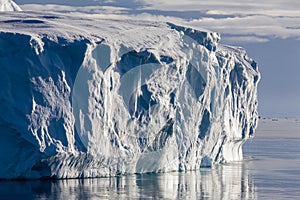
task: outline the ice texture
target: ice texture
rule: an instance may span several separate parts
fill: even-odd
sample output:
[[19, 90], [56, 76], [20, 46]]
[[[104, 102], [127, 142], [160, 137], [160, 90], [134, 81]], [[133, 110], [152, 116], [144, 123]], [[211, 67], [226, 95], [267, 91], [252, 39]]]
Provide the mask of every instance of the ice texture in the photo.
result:
[[175, 23], [110, 18], [101, 16], [74, 16], [27, 12], [23, 13], [2, 13], [0, 24], [0, 134], [0, 178], [42, 178], [46, 177], [61, 178], [94, 177], [111, 176], [119, 174], [194, 170], [203, 167], [210, 167], [214, 164], [242, 160], [242, 145], [248, 138], [252, 137], [258, 123], [257, 104], [257, 85], [260, 78], [257, 65], [242, 48], [226, 46], [219, 43], [220, 37], [218, 33], [197, 30], [180, 26]]
[[0, 12], [3, 11], [3, 12], [6, 11], [4, 12], [9, 11], [22, 11], [22, 10], [14, 1], [10, 0], [0, 0]]

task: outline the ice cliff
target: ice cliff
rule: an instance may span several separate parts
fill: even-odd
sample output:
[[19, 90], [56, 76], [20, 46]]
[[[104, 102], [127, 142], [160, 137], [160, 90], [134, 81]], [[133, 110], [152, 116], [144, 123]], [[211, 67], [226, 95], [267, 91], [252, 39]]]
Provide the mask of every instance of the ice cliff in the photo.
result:
[[32, 178], [53, 177], [57, 178], [96, 177], [130, 173], [159, 172], [178, 170], [183, 171], [209, 167], [216, 163], [236, 161], [242, 159], [242, 144], [252, 136], [257, 125], [257, 85], [260, 78], [256, 63], [248, 57], [243, 49], [219, 44], [220, 35], [216, 33], [196, 30], [171, 23], [124, 19], [109, 19], [104, 16], [73, 16], [26, 12], [22, 13], [2, 13], [0, 21], [0, 69], [0, 178]]

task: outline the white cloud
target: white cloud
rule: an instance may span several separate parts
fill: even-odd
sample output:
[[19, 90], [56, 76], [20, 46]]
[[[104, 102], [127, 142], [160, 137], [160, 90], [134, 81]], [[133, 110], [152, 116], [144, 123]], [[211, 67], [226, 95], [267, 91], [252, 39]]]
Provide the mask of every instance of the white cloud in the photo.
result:
[[[199, 17], [187, 23], [188, 24], [195, 27], [199, 27], [219, 32], [226, 35], [240, 35], [239, 39], [243, 38], [250, 42], [251, 41], [265, 41], [266, 37], [273, 38], [287, 38], [291, 37], [296, 38], [300, 38], [300, 30], [299, 26], [300, 22], [300, 11], [299, 13], [300, 4], [300, 0], [259, 0], [261, 1], [247, 0], [240, 1], [238, 0], [204, 0], [200, 1], [196, 0], [188, 0], [184, 1], [178, 0], [169, 0], [165, 1], [159, 0], [148, 0], [146, 1], [152, 5], [144, 9], [170, 10], [183, 11], [187, 12], [196, 10], [199, 11]], [[201, 12], [206, 14], [206, 16], [200, 16]], [[236, 16], [234, 17], [225, 17], [227, 16]]]
[[242, 12], [240, 13], [251, 11], [262, 11], [271, 10], [292, 11], [299, 11], [300, 1], [296, 0], [262, 0], [258, 1], [250, 0], [242, 0], [244, 1], [236, 0], [200, 0], [202, 1], [196, 0], [184, 0], [186, 1], [178, 0], [142, 0], [146, 3], [151, 4], [151, 9], [168, 10], [200, 10], [202, 11], [216, 9], [223, 11], [227, 11], [236, 10]]
[[28, 11], [43, 11], [52, 12], [71, 13], [75, 12], [86, 13], [97, 13], [102, 14], [100, 13], [111, 14], [123, 14], [127, 13], [127, 8], [122, 7], [104, 6], [85, 6], [79, 7], [62, 5], [50, 4], [43, 5], [39, 4], [25, 4], [20, 6], [23, 10]]
[[300, 18], [273, 17], [260, 15], [255, 15], [253, 16], [249, 16], [217, 19], [213, 18], [205, 18], [189, 21], [191, 22], [186, 23], [195, 27], [201, 27], [222, 33], [222, 34], [235, 35], [242, 35], [246, 36], [248, 35], [252, 35], [260, 37], [285, 38], [291, 37], [300, 38], [300, 30], [299, 26], [300, 22]]
[[254, 36], [241, 36], [235, 35], [237, 36], [226, 36], [224, 40], [222, 38], [221, 42], [225, 40], [225, 42], [223, 43], [230, 44], [238, 45], [242, 43], [244, 43], [242, 44], [249, 43], [259, 43], [268, 42], [269, 40], [270, 39]]
[[[184, 16], [182, 12], [188, 14], [193, 11], [193, 20], [183, 22], [184, 24], [195, 27], [199, 29], [205, 29], [219, 32], [226, 37], [226, 41], [234, 36], [240, 39], [244, 39], [249, 42], [254, 41], [264, 41], [268, 38], [300, 38], [300, 11], [299, 13], [300, 4], [300, 0], [272, 0], [271, 4], [269, 0], [262, 0], [258, 1], [250, 0], [243, 0], [242, 2], [238, 0], [201, 0], [203, 1], [195, 0], [141, 0], [143, 1], [128, 0], [129, 3], [122, 7], [103, 6], [106, 1], [93, 1], [93, 5], [97, 2], [101, 6], [87, 6], [80, 7], [51, 5], [29, 4], [22, 5], [22, 10], [34, 10], [79, 13], [108, 14], [124, 14], [137, 17], [136, 13], [149, 12], [153, 9], [157, 10], [156, 14], [163, 14], [168, 15], [167, 11], [177, 11], [173, 13], [173, 19], [178, 20], [176, 16], [176, 12], [181, 12], [180, 17]], [[142, 2], [146, 2], [144, 8], [136, 10], [133, 1], [140, 5]], [[124, 2], [121, 0], [114, 0], [113, 3]], [[169, 18], [160, 16], [160, 20]], [[148, 14], [148, 19], [151, 18]], [[145, 18], [145, 14], [142, 16]]]
[[233, 15], [237, 16], [256, 15], [263, 15], [277, 17], [281, 16], [288, 17], [300, 17], [299, 10], [282, 10], [278, 9], [266, 10], [258, 9], [260, 10], [243, 10], [243, 11], [236, 9], [238, 10], [231, 9], [233, 10], [224, 10], [212, 9], [205, 12], [209, 15]]

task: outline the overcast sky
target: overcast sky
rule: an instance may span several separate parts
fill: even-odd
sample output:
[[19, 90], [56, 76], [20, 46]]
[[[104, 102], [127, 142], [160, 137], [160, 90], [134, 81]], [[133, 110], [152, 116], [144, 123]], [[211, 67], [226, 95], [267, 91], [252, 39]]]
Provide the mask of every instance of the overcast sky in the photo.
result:
[[[106, 11], [111, 13], [140, 14], [144, 12], [157, 15], [177, 17], [185, 19], [187, 24], [194, 27], [220, 32], [222, 36], [221, 43], [241, 46], [245, 47], [249, 55], [258, 62], [262, 77], [259, 87], [259, 112], [262, 117], [300, 117], [300, 0], [294, 0], [228, 0], [189, 0], [114, 0], [20, 0], [14, 0], [25, 10], [52, 10], [64, 12], [75, 11], [96, 13]], [[42, 4], [60, 4], [60, 7], [47, 6]], [[116, 8], [106, 7], [104, 8], [100, 6], [113, 6]]]

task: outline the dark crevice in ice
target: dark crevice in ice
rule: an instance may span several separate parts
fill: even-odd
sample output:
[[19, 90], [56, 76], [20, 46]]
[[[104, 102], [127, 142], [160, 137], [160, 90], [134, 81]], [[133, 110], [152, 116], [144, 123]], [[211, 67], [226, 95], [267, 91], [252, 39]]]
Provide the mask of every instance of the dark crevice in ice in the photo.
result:
[[131, 51], [121, 56], [121, 60], [117, 63], [117, 70], [120, 74], [121, 76], [123, 75], [132, 69], [141, 65], [153, 63], [156, 64], [160, 63], [159, 62], [155, 56], [151, 52], [145, 51], [138, 52], [134, 51]]
[[173, 135], [173, 129], [174, 121], [173, 119], [169, 119], [166, 124], [160, 131], [156, 136], [152, 144], [149, 148], [150, 151], [157, 151], [161, 149], [165, 146], [168, 139], [169, 138]]
[[195, 93], [197, 99], [202, 95], [205, 89], [206, 85], [206, 83], [204, 79], [198, 71], [193, 65], [189, 64], [188, 69], [186, 73], [186, 77], [193, 90]]
[[203, 139], [204, 139], [207, 133], [210, 126], [210, 112], [206, 109], [205, 108], [201, 122], [199, 126], [199, 132], [200, 132], [198, 136], [198, 138]]

